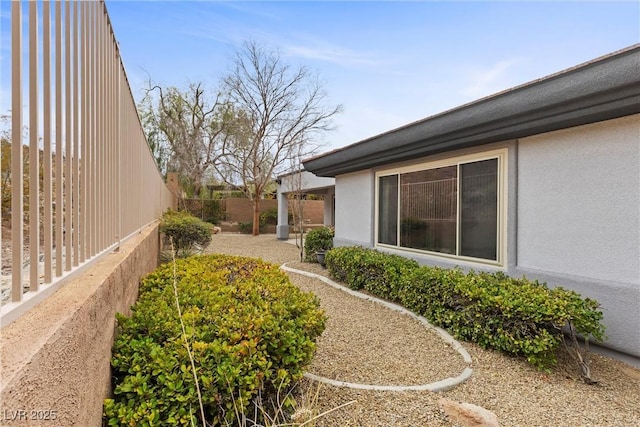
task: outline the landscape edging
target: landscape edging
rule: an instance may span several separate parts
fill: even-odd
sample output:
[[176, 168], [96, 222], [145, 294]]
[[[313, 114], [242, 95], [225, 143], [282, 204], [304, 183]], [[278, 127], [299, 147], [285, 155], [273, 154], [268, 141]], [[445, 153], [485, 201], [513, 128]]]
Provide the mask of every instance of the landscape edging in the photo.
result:
[[[449, 333], [444, 330], [429, 323], [427, 319], [414, 313], [399, 305], [359, 292], [355, 291], [337, 283], [328, 278], [318, 274], [288, 267], [286, 262], [280, 266], [281, 270], [317, 279], [335, 288], [355, 297], [380, 304], [385, 307], [411, 317], [419, 321], [426, 327], [434, 331], [439, 335], [441, 339], [459, 353], [465, 362], [470, 365], [472, 361], [471, 357], [458, 341], [453, 338]], [[384, 391], [427, 391], [438, 392], [448, 390], [464, 382], [471, 377], [473, 370], [471, 367], [466, 367], [458, 377], [450, 377], [433, 383], [407, 386], [378, 385], [355, 383], [336, 380], [316, 375], [308, 372], [304, 374], [306, 378], [337, 387], [342, 387], [361, 390]]]

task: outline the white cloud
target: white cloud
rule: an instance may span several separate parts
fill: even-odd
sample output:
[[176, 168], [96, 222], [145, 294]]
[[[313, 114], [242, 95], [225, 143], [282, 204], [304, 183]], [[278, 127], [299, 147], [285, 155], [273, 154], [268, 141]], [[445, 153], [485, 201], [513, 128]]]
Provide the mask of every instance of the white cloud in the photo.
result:
[[279, 15], [274, 13], [268, 12], [264, 9], [259, 8], [255, 7], [256, 5], [249, 2], [229, 2], [225, 1], [217, 3], [219, 6], [226, 7], [242, 13], [248, 15], [259, 17], [259, 18], [271, 21], [279, 21], [283, 18]]
[[327, 149], [333, 149], [358, 142], [380, 134], [404, 125], [414, 120], [413, 118], [403, 115], [390, 112], [380, 105], [346, 105], [344, 113], [336, 117], [335, 122], [337, 126], [336, 132], [328, 133], [325, 138], [328, 143]]
[[193, 27], [180, 32], [185, 35], [211, 40], [216, 42], [238, 46], [246, 40], [255, 40], [261, 43], [265, 43], [269, 48], [277, 48], [284, 56], [325, 62], [345, 66], [363, 65], [370, 66], [378, 66], [384, 63], [362, 52], [340, 46], [332, 45], [324, 41], [313, 38], [303, 34], [290, 34], [284, 37], [272, 32], [239, 24], [234, 24], [227, 26], [234, 29], [231, 31], [208, 27]]
[[461, 92], [464, 96], [475, 99], [490, 95], [509, 88], [519, 83], [519, 79], [515, 72], [517, 68], [528, 62], [525, 58], [512, 58], [499, 61], [489, 67], [481, 68], [474, 67], [466, 72], [463, 78], [467, 83], [463, 85]]
[[380, 61], [358, 52], [340, 47], [325, 44], [319, 45], [285, 44], [282, 50], [285, 55], [290, 56], [333, 63], [346, 66], [353, 65], [381, 65]]

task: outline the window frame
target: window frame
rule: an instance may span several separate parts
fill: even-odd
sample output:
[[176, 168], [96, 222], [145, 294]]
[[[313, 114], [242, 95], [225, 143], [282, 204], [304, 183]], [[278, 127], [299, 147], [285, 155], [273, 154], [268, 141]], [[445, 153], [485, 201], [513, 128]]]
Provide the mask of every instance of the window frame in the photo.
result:
[[[416, 163], [381, 169], [375, 172], [374, 177], [375, 181], [374, 202], [375, 211], [374, 216], [374, 247], [385, 248], [448, 259], [492, 266], [504, 267], [507, 259], [507, 241], [506, 237], [507, 223], [507, 149], [503, 148], [478, 153], [461, 155], [440, 159], [423, 161]], [[379, 243], [380, 177], [397, 175], [399, 184], [401, 174], [445, 167], [456, 166], [457, 170], [456, 187], [456, 255], [401, 246], [401, 220], [401, 190], [398, 191], [397, 206], [397, 219], [396, 223], [397, 245]], [[460, 255], [461, 247], [461, 206], [460, 177], [460, 165], [497, 159], [497, 201], [496, 260], [492, 260]]]

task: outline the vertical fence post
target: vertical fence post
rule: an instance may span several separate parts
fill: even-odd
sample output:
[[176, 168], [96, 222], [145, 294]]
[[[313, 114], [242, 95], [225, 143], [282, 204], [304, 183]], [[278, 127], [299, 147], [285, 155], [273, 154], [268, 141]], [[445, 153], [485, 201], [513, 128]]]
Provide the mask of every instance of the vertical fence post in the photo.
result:
[[43, 208], [44, 256], [44, 283], [52, 283], [52, 248], [53, 244], [52, 223], [53, 214], [52, 205], [53, 202], [52, 195], [51, 132], [51, 19], [50, 2], [44, 0], [43, 5], [43, 114]]
[[123, 110], [121, 95], [122, 97], [121, 62], [118, 49], [116, 47], [116, 61], [117, 83], [117, 151], [117, 183], [116, 187], [117, 195], [117, 224], [118, 248], [120, 248], [122, 236], [122, 168], [121, 150], [122, 138], [122, 119], [121, 117]]
[[12, 204], [11, 208], [12, 234], [12, 284], [11, 299], [15, 302], [21, 301], [23, 290], [22, 266], [23, 262], [23, 164], [22, 119], [22, 2], [12, 2], [11, 14], [12, 30], [11, 48], [12, 64], [12, 104], [11, 133], [12, 137], [11, 146], [12, 165], [11, 173], [12, 191], [11, 196]]
[[[58, 289], [77, 268], [115, 246], [120, 247], [124, 239], [158, 217], [171, 202], [171, 198], [150, 152], [104, 0], [89, 1], [71, 0], [47, 0], [27, 2], [23, 0], [11, 2], [11, 142], [3, 146], [3, 162], [10, 158], [11, 206], [5, 205], [2, 220], [11, 217], [11, 258], [8, 263], [11, 273], [11, 304], [0, 304], [2, 320], [10, 322]], [[24, 257], [28, 241], [29, 255]]]
[[83, 263], [86, 258], [86, 225], [87, 205], [86, 201], [87, 193], [86, 189], [87, 185], [87, 145], [88, 126], [87, 77], [87, 65], [88, 61], [87, 54], [86, 2], [82, 1], [80, 5], [80, 71], [80, 98], [79, 102], [81, 107], [80, 123], [81, 123], [79, 171], [79, 189], [78, 193], [79, 203], [79, 222], [78, 226], [79, 230], [79, 241], [78, 246], [79, 263]]
[[73, 267], [79, 266], [79, 236], [82, 231], [79, 225], [79, 208], [80, 204], [79, 193], [80, 184], [79, 177], [79, 126], [79, 107], [80, 89], [78, 68], [79, 54], [79, 28], [78, 1], [73, 1], [72, 40], [73, 61], [72, 63], [73, 77], [73, 96], [72, 98], [73, 112], [72, 118], [73, 122], [73, 151], [71, 196], [72, 204], [72, 229]]
[[88, 10], [87, 22], [88, 32], [88, 44], [87, 48], [88, 60], [88, 100], [89, 104], [87, 108], [89, 115], [88, 125], [87, 156], [87, 218], [86, 222], [87, 238], [87, 259], [95, 255], [95, 182], [96, 178], [95, 159], [95, 148], [97, 124], [96, 109], [97, 102], [96, 97], [96, 37], [95, 2], [86, 3]]
[[39, 157], [38, 134], [39, 125], [38, 120], [38, 27], [37, 2], [29, 2], [29, 9], [29, 155], [29, 248], [30, 260], [29, 287], [30, 291], [38, 291], [39, 280], [40, 214], [39, 205]]
[[63, 181], [62, 177], [63, 173], [63, 124], [62, 119], [63, 115], [62, 102], [62, 86], [63, 82], [62, 67], [63, 54], [62, 49], [62, 4], [61, 0], [57, 0], [55, 4], [55, 58], [56, 62], [55, 67], [56, 89], [56, 111], [55, 115], [56, 119], [56, 150], [54, 167], [55, 173], [55, 219], [56, 277], [62, 276], [63, 272]]
[[71, 172], [72, 160], [72, 139], [73, 135], [72, 122], [72, 85], [71, 62], [72, 55], [71, 48], [71, 7], [70, 0], [65, 0], [65, 69], [64, 73], [65, 77], [65, 134], [64, 165], [64, 201], [62, 207], [64, 214], [65, 271], [71, 271], [72, 267], [72, 235], [73, 231], [72, 216], [73, 207], [72, 194], [72, 189], [73, 181]]
[[97, 27], [99, 42], [97, 53], [98, 57], [98, 88], [99, 92], [98, 105], [98, 112], [99, 122], [97, 144], [97, 153], [96, 160], [97, 172], [96, 207], [96, 225], [98, 226], [97, 249], [100, 252], [104, 247], [105, 237], [105, 222], [104, 183], [106, 128], [106, 110], [105, 106], [106, 102], [106, 89], [104, 83], [106, 79], [104, 55], [105, 47], [104, 5], [99, 2], [98, 21]]

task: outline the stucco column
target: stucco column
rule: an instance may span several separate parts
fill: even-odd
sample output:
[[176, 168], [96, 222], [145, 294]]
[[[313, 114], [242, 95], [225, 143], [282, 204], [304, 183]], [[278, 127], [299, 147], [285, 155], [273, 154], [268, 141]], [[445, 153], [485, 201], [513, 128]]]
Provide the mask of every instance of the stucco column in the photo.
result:
[[324, 225], [329, 226], [334, 226], [334, 203], [335, 187], [329, 187], [327, 193], [324, 197], [324, 202], [323, 221]]
[[277, 239], [282, 240], [288, 240], [289, 236], [288, 213], [288, 198], [286, 193], [282, 193], [278, 187], [277, 197], [278, 205], [278, 220], [276, 230], [276, 235]]

